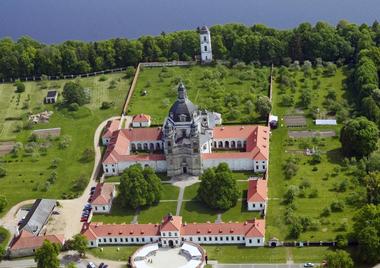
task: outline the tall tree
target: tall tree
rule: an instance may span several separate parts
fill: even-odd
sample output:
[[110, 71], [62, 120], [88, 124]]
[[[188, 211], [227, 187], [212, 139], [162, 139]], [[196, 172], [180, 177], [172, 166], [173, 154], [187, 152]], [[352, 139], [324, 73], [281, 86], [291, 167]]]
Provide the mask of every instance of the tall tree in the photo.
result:
[[346, 251], [341, 250], [337, 250], [334, 252], [328, 252], [325, 257], [327, 262], [327, 267], [332, 268], [349, 268], [354, 267], [354, 265], [353, 261], [350, 256]]
[[379, 131], [375, 123], [370, 121], [364, 117], [361, 117], [347, 121], [341, 130], [340, 137], [340, 141], [342, 145], [343, 153], [347, 156], [355, 156], [360, 157], [367, 156], [377, 149], [377, 143], [379, 136]]
[[40, 248], [36, 250], [35, 259], [37, 263], [37, 268], [59, 268], [60, 266], [60, 262], [58, 258], [58, 257], [60, 250], [60, 246], [47, 240], [45, 240], [43, 244]]
[[64, 85], [63, 92], [62, 94], [65, 100], [68, 104], [77, 103], [78, 105], [82, 105], [86, 103], [87, 97], [83, 87], [77, 83], [73, 82], [69, 82]]
[[72, 246], [74, 250], [77, 250], [80, 254], [81, 255], [85, 255], [87, 247], [88, 247], [88, 242], [87, 238], [83, 235], [82, 234], [78, 234], [73, 237]]

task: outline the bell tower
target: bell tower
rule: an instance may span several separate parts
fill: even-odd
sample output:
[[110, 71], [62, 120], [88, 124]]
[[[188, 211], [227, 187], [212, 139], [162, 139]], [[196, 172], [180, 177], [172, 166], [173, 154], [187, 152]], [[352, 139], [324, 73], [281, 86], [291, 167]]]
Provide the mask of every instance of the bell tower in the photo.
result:
[[200, 36], [201, 56], [201, 62], [202, 64], [206, 64], [212, 62], [212, 54], [211, 37], [210, 32], [207, 26], [202, 26], [200, 30]]

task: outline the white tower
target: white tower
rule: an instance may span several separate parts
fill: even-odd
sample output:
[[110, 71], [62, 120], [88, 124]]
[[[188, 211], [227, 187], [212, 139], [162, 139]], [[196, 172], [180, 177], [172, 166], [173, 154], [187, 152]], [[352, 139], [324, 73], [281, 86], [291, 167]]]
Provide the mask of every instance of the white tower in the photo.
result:
[[207, 26], [203, 26], [200, 30], [200, 35], [201, 55], [201, 63], [208, 63], [212, 62], [212, 55], [211, 38], [209, 28], [208, 30]]

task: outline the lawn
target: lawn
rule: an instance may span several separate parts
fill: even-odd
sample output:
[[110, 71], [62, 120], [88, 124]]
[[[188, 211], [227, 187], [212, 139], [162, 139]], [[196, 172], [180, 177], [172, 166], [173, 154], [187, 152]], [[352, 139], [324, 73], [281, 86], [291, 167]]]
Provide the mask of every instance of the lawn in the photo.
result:
[[204, 245], [203, 247], [206, 249], [208, 256], [210, 260], [216, 260], [220, 263], [286, 263], [286, 248], [282, 247], [272, 248], [263, 248], [265, 247], [258, 248], [254, 248], [246, 247], [242, 245], [221, 245], [209, 246]]
[[120, 247], [114, 246], [104, 246], [106, 247], [98, 248], [93, 248], [88, 250], [88, 253], [100, 259], [108, 260], [121, 261], [128, 261], [128, 258], [141, 246], [124, 246]]
[[[22, 143], [26, 147], [33, 148], [27, 153], [22, 148], [16, 157], [10, 155], [0, 158], [1, 164], [7, 171], [7, 176], [0, 179], [1, 194], [5, 195], [9, 204], [0, 216], [16, 203], [24, 200], [36, 198], [61, 198], [65, 196], [74, 196], [72, 186], [81, 175], [87, 181], [93, 168], [93, 161], [84, 162], [80, 160], [83, 151], [87, 148], [93, 148], [93, 134], [99, 123], [110, 117], [120, 113], [128, 87], [130, 81], [123, 79], [123, 73], [107, 75], [108, 81], [99, 82], [99, 77], [84, 78], [79, 80], [81, 84], [91, 92], [91, 102], [76, 112], [69, 112], [65, 109], [61, 109], [58, 105], [46, 105], [42, 103], [48, 89], [41, 89], [37, 82], [25, 82], [26, 92], [19, 94], [14, 92], [14, 86], [10, 84], [0, 84], [0, 100], [8, 105], [0, 105], [0, 138], [4, 140], [11, 139]], [[15, 132], [18, 125], [22, 125], [22, 120], [5, 121], [5, 117], [26, 116], [27, 111], [35, 112], [50, 110], [54, 112], [49, 123], [34, 125], [33, 129], [61, 127], [61, 140], [38, 140], [37, 145], [27, 141], [32, 130], [23, 130]], [[61, 92], [65, 81], [48, 82], [48, 88], [54, 88]], [[100, 110], [101, 101], [109, 101], [115, 103], [110, 109]], [[55, 183], [47, 185], [47, 180], [53, 170], [57, 173]], [[69, 144], [66, 149], [60, 149], [59, 144], [65, 136]], [[29, 96], [28, 108], [23, 109], [19, 107]], [[116, 81], [116, 88], [109, 89], [111, 81]], [[53, 168], [51, 164], [54, 158], [58, 163], [57, 167]], [[17, 106], [17, 96], [21, 97]], [[7, 130], [3, 127], [7, 124]], [[40, 149], [43, 145], [46, 149]]]
[[184, 193], [184, 200], [196, 200], [199, 187], [200, 183], [196, 183], [192, 185], [186, 187]]
[[161, 202], [157, 205], [148, 207], [149, 208], [143, 209], [141, 210], [138, 216], [138, 223], [159, 223], [161, 222], [163, 217], [169, 213], [171, 213], [175, 216], [177, 206], [177, 202], [175, 201], [173, 202]]
[[92, 218], [92, 222], [114, 223], [125, 223], [129, 224], [132, 220], [134, 215], [136, 214], [135, 210], [124, 208], [120, 205], [117, 199], [115, 199], [112, 206], [111, 213], [109, 214], [94, 214]]
[[[254, 111], [254, 103], [258, 95], [267, 95], [268, 87], [269, 68], [265, 67], [261, 68], [256, 68], [252, 66], [248, 66], [242, 69], [231, 69], [223, 66], [211, 67], [200, 66], [183, 67], [144, 68], [138, 79], [135, 91], [130, 103], [128, 114], [146, 113], [152, 115], [152, 123], [161, 125], [177, 95], [177, 86], [180, 81], [183, 81], [188, 91], [188, 95], [191, 101], [203, 108], [222, 113], [223, 122], [258, 122], [257, 114]], [[147, 95], [142, 94], [143, 90], [147, 92]]]
[[178, 198], [179, 191], [179, 187], [164, 183], [163, 185], [162, 183], [162, 189], [161, 200], [177, 200]]
[[[291, 185], [295, 186], [308, 185], [300, 191], [294, 202], [294, 215], [314, 221], [315, 229], [303, 231], [298, 240], [305, 240], [314, 241], [325, 240], [329, 241], [334, 240], [336, 235], [340, 233], [347, 233], [350, 229], [352, 215], [356, 209], [345, 202], [352, 193], [355, 186], [352, 181], [353, 176], [342, 167], [342, 156], [340, 150], [341, 146], [338, 137], [313, 139], [307, 138], [292, 140], [288, 138], [288, 129], [281, 126], [277, 129], [272, 131], [270, 151], [269, 204], [267, 214], [266, 238], [268, 239], [274, 236], [281, 240], [288, 239], [290, 225], [285, 224], [285, 215], [286, 207], [283, 203], [284, 194]], [[344, 103], [346, 96], [342, 84], [345, 78], [342, 69], [338, 69], [336, 75], [332, 77], [317, 76], [321, 82], [319, 90], [313, 91], [312, 106], [323, 107], [323, 98], [327, 93], [328, 88], [335, 88], [338, 102]], [[281, 117], [296, 110], [297, 104], [292, 108], [280, 106], [281, 93], [277, 81], [273, 89], [273, 112]], [[290, 156], [295, 157], [299, 169], [291, 179], [286, 179], [283, 173], [283, 165]], [[345, 206], [342, 212], [332, 212], [330, 216], [321, 216], [322, 210], [336, 200], [344, 202]], [[304, 147], [309, 148], [316, 147], [320, 152], [322, 161], [318, 164], [311, 164], [311, 156], [307, 156], [303, 153]], [[312, 125], [311, 117], [308, 110], [304, 110], [305, 114], [309, 119], [307, 129], [334, 130], [339, 134], [340, 125], [333, 127], [316, 127]], [[344, 191], [336, 191], [337, 186], [346, 181], [348, 185]], [[296, 72], [296, 81], [302, 81], [303, 72]], [[317, 191], [317, 196], [313, 198], [309, 196], [312, 191]], [[301, 87], [300, 85], [296, 87], [295, 97], [300, 92]], [[294, 130], [305, 130], [303, 129], [290, 129]]]

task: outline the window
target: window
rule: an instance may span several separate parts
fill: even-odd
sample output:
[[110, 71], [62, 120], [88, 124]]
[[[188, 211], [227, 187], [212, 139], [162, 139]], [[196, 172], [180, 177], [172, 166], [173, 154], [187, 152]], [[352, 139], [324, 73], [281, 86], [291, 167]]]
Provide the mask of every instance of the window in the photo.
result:
[[117, 242], [117, 238], [114, 238], [114, 242]]
[[223, 237], [220, 237], [220, 241], [223, 241]]
[[234, 237], [232, 235], [231, 240], [234, 241]]
[[193, 241], [192, 237], [190, 237], [190, 241]]
[[169, 232], [169, 238], [171, 236], [171, 232]]
[[104, 205], [103, 208], [104, 212], [106, 209]]
[[112, 238], [109, 238], [109, 242], [112, 242]]
[[198, 237], [198, 241], [201, 241], [201, 239], [202, 238]]
[[124, 242], [124, 239], [122, 238], [120, 238], [120, 242]]
[[92, 247], [94, 243], [93, 242], [92, 240], [90, 243]]
[[164, 239], [163, 244], [166, 244], [166, 241]]
[[212, 241], [212, 237], [209, 237], [209, 241]]
[[104, 237], [103, 242], [106, 242], [106, 238], [105, 239]]
[[204, 42], [208, 41], [207, 40], [206, 36], [204, 36]]
[[165, 236], [165, 233], [162, 233], [162, 236]]
[[240, 241], [240, 236], [239, 237], [238, 235], [237, 240]]
[[249, 239], [249, 243], [252, 243], [252, 239]]
[[229, 237], [226, 237], [226, 241], [230, 240], [229, 239]]
[[145, 238], [142, 238], [142, 242], [145, 242]]
[[260, 207], [263, 207], [263, 204], [260, 204]]
[[215, 237], [215, 241], [218, 241], [218, 237]]
[[115, 168], [112, 169], [113, 173], [115, 173]]
[[128, 238], [126, 238], [126, 242], [128, 242]]
[[136, 242], [139, 242], [139, 238], [136, 238]]
[[204, 51], [207, 52], [207, 46], [204, 46]]
[[107, 167], [105, 170], [106, 174], [107, 173], [109, 172]]
[[134, 242], [134, 238], [131, 238], [131, 242]]
[[257, 164], [256, 167], [257, 171], [259, 168], [259, 166]]
[[252, 206], [255, 208], [256, 206], [256, 204], [254, 202]]
[[97, 210], [97, 206], [95, 206], [95, 210]]
[[207, 238], [205, 237], [202, 239], [205, 241], [207, 241]]
[[260, 243], [260, 239], [257, 239], [257, 243]]
[[262, 169], [265, 169], [265, 165], [262, 165]]
[[150, 241], [153, 242], [153, 238], [150, 238]]

